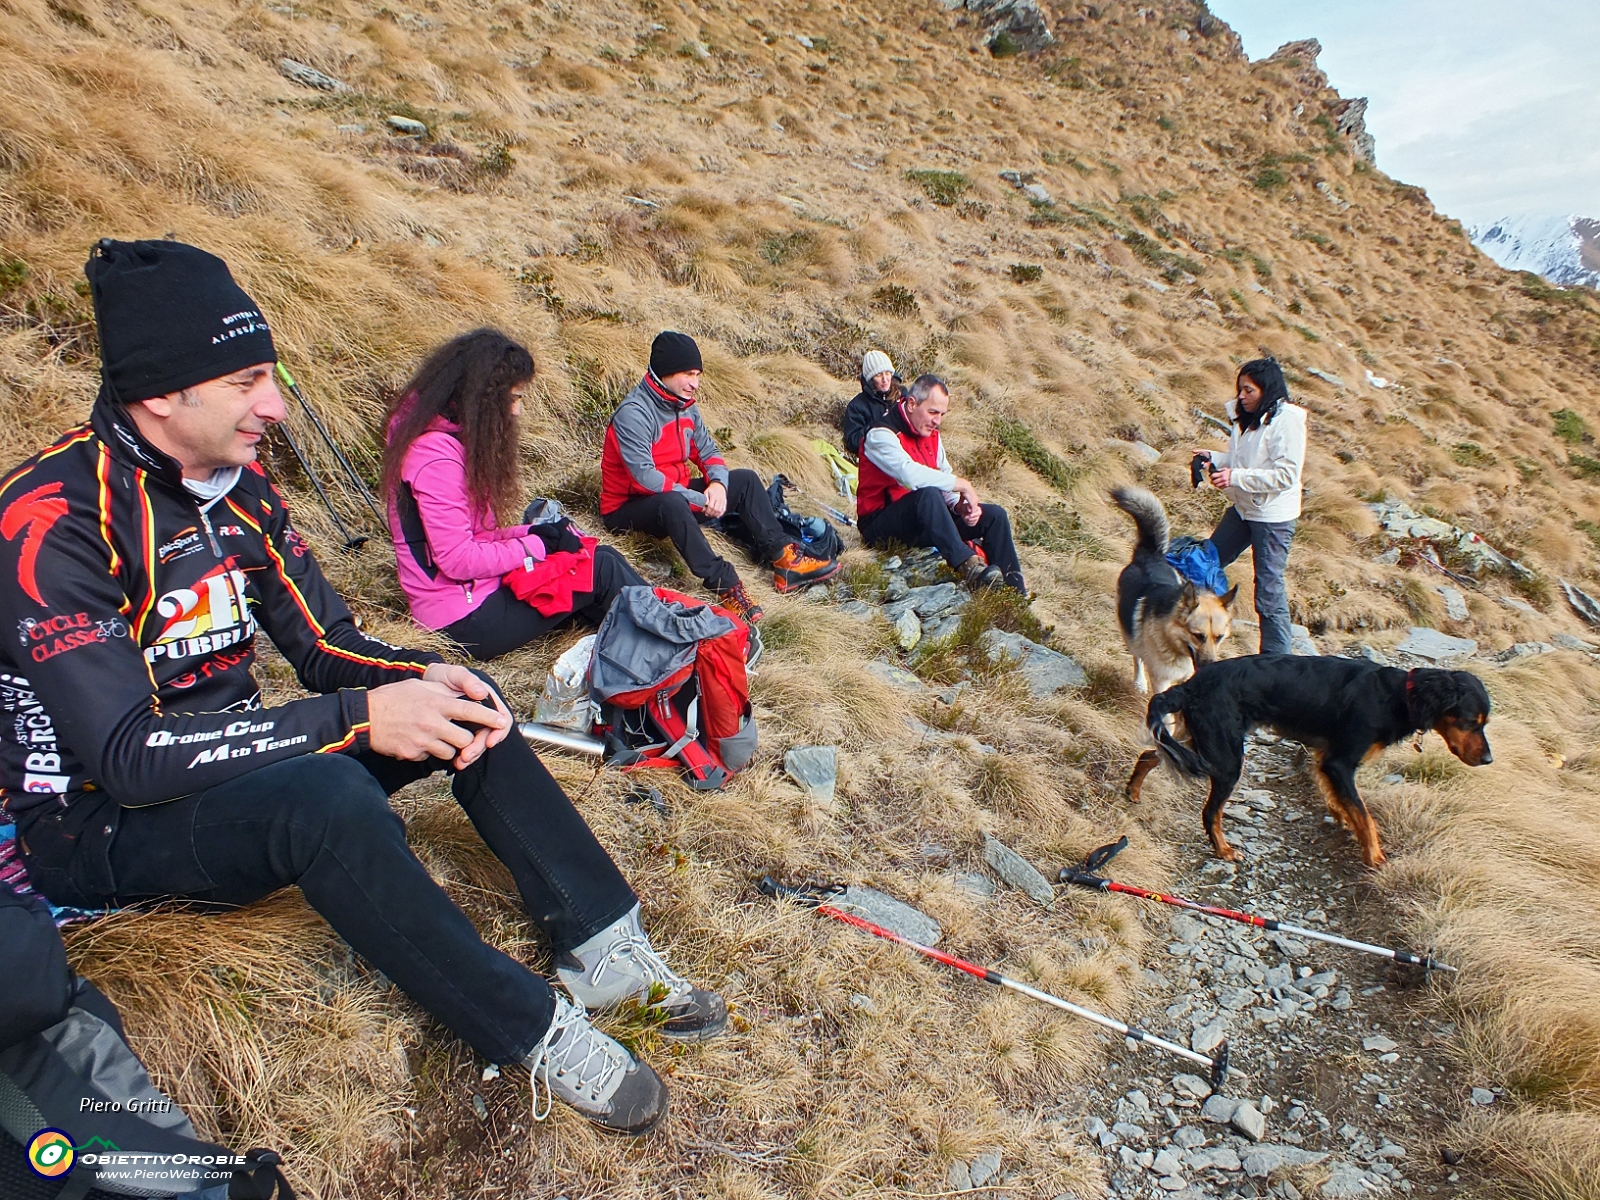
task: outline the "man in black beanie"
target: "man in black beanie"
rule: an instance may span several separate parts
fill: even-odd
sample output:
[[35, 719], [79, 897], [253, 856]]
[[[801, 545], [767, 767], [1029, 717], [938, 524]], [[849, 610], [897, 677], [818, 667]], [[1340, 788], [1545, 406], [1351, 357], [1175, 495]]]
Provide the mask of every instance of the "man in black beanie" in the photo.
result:
[[671, 330], [660, 333], [653, 342], [648, 372], [617, 407], [608, 427], [603, 446], [600, 511], [609, 531], [636, 530], [652, 536], [670, 538], [692, 572], [717, 594], [723, 605], [751, 623], [761, 620], [762, 610], [748, 594], [734, 567], [711, 550], [699, 522], [736, 515], [752, 536], [758, 558], [772, 566], [774, 590], [785, 592], [823, 581], [839, 570], [839, 561], [814, 558], [790, 540], [779, 523], [771, 499], [755, 471], [727, 468], [696, 404], [703, 366], [698, 346], [690, 336]]
[[[669, 970], [639, 925], [637, 896], [520, 734], [488, 676], [365, 636], [326, 579], [255, 458], [262, 436], [286, 414], [272, 377], [276, 356], [268, 323], [219, 258], [174, 241], [99, 242], [86, 266], [102, 344], [102, 387], [88, 422], [21, 466], [0, 487], [0, 626], [17, 634], [0, 642], [0, 806], [16, 824], [26, 869], [36, 888], [56, 904], [90, 909], [175, 899], [232, 909], [294, 884], [352, 947], [490, 1062], [528, 1064], [549, 1090], [604, 1127], [639, 1134], [664, 1115], [668, 1097], [659, 1076], [588, 1022], [585, 1010], [661, 993], [662, 1033], [687, 1041], [716, 1035], [727, 1022], [724, 1002]], [[516, 882], [528, 912], [549, 936], [574, 1005], [523, 964], [487, 944], [411, 852], [387, 794], [440, 769], [452, 772], [452, 792]], [[251, 671], [257, 628], [264, 629], [313, 696], [264, 708]]]

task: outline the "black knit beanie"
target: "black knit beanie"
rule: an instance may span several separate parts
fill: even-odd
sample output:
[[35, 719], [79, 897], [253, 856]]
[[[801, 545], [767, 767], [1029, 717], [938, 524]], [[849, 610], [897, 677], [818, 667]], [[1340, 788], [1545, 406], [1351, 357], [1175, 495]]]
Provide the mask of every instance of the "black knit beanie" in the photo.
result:
[[93, 249], [84, 269], [89, 280], [101, 345], [102, 380], [114, 399], [128, 403], [172, 393], [253, 365], [276, 362], [277, 356], [269, 328], [256, 303], [236, 284], [223, 260], [195, 247], [167, 239], [123, 242], [103, 238]]
[[695, 340], [686, 334], [669, 330], [659, 334], [653, 342], [650, 359], [650, 369], [659, 380], [680, 372], [703, 369], [701, 354]]

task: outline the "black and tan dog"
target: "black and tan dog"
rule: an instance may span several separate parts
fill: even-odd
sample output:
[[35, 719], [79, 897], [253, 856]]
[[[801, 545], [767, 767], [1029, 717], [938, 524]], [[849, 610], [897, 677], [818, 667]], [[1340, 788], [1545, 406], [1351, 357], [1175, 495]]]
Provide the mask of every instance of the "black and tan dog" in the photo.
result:
[[1143, 488], [1119, 487], [1110, 492], [1113, 502], [1132, 518], [1138, 531], [1132, 559], [1118, 576], [1117, 617], [1127, 648], [1134, 659], [1134, 683], [1140, 692], [1160, 693], [1193, 675], [1199, 665], [1217, 661], [1223, 643], [1231, 632], [1230, 608], [1237, 593], [1237, 586], [1220, 598], [1209, 591], [1199, 590], [1166, 560], [1170, 526], [1161, 500]]
[[[1377, 825], [1356, 790], [1355, 773], [1362, 762], [1414, 733], [1431, 729], [1440, 734], [1453, 754], [1468, 766], [1488, 765], [1493, 759], [1484, 733], [1491, 702], [1482, 682], [1470, 672], [1427, 669], [1405, 671], [1354, 658], [1272, 655], [1237, 658], [1202, 667], [1192, 679], [1151, 699], [1146, 724], [1162, 758], [1184, 774], [1212, 781], [1202, 820], [1218, 857], [1231, 861], [1237, 856], [1222, 834], [1223, 807], [1241, 776], [1246, 734], [1263, 726], [1312, 748], [1317, 760], [1316, 779], [1331, 813], [1356, 835], [1368, 867], [1384, 863]], [[1191, 745], [1183, 745], [1166, 726], [1168, 716], [1180, 716]], [[1135, 800], [1147, 766], [1143, 755], [1128, 790]]]

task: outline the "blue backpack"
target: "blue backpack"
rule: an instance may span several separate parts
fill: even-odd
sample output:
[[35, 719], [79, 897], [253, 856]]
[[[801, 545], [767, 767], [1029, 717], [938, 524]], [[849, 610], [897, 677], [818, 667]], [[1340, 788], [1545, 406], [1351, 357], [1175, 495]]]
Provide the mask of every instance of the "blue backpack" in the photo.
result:
[[1230, 584], [1220, 562], [1218, 551], [1211, 540], [1184, 536], [1171, 540], [1165, 556], [1170, 565], [1198, 588], [1206, 588], [1220, 596], [1229, 592]]

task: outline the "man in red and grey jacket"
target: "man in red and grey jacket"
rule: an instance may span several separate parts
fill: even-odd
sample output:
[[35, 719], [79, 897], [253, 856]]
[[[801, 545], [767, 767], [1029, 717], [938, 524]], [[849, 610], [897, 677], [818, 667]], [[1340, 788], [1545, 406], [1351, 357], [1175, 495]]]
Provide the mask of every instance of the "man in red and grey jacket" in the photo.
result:
[[750, 533], [758, 558], [772, 566], [775, 590], [784, 592], [822, 581], [839, 570], [839, 562], [812, 558], [791, 542], [779, 524], [769, 496], [755, 471], [729, 470], [707, 428], [696, 402], [702, 374], [702, 356], [692, 337], [675, 331], [659, 333], [652, 346], [649, 370], [619, 405], [608, 426], [603, 446], [600, 508], [605, 525], [612, 532], [631, 530], [671, 539], [691, 571], [730, 609], [753, 624], [763, 613], [746, 591], [734, 567], [711, 550], [699, 522], [735, 515]]
[[[102, 387], [89, 418], [0, 482], [0, 788], [34, 886], [57, 905], [96, 908], [177, 899], [233, 909], [294, 884], [349, 945], [490, 1062], [528, 1064], [551, 1091], [603, 1126], [641, 1133], [666, 1111], [666, 1090], [656, 1073], [590, 1024], [584, 1012], [667, 988], [665, 1029], [688, 1041], [716, 1034], [726, 1023], [726, 1005], [669, 971], [640, 928], [638, 898], [521, 735], [487, 676], [364, 635], [321, 571], [256, 459], [259, 441], [286, 413], [272, 376], [276, 355], [267, 321], [217, 257], [174, 241], [99, 242], [86, 266], [102, 348]], [[452, 772], [454, 797], [513, 876], [530, 915], [549, 935], [574, 1006], [518, 961], [486, 943], [413, 854], [386, 795], [439, 769]], [[312, 696], [264, 707], [251, 671], [257, 631], [266, 632]]]
[[938, 377], [924, 374], [915, 379], [908, 392], [869, 428], [861, 447], [857, 501], [859, 528], [864, 542], [872, 546], [894, 541], [907, 545], [936, 547], [945, 561], [973, 588], [1007, 585], [1027, 594], [1006, 510], [994, 503], [981, 504], [971, 482], [953, 474], [938, 432], [950, 405], [947, 385]]

